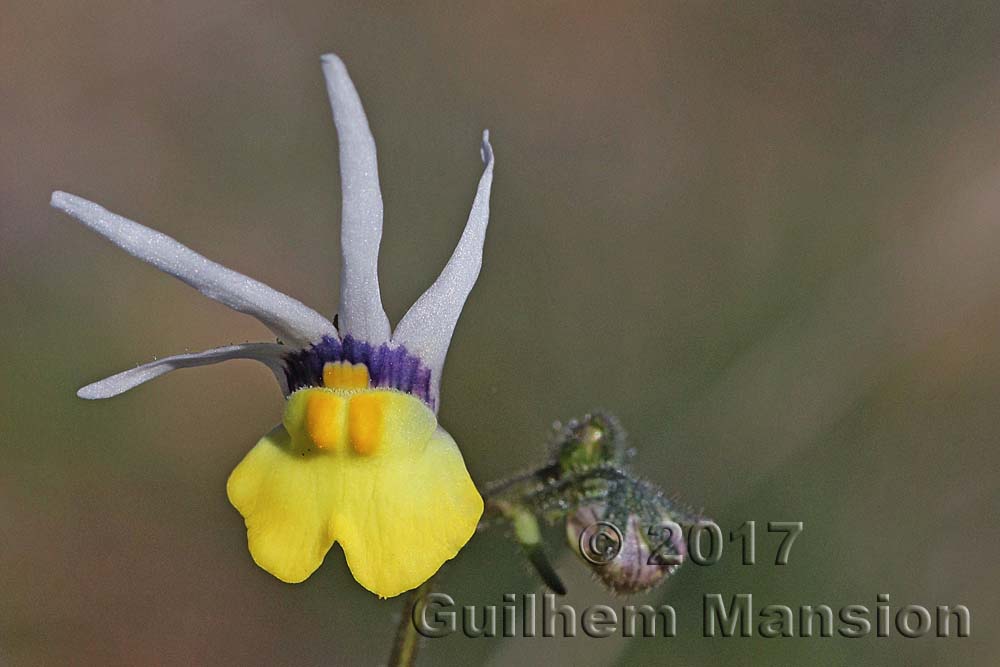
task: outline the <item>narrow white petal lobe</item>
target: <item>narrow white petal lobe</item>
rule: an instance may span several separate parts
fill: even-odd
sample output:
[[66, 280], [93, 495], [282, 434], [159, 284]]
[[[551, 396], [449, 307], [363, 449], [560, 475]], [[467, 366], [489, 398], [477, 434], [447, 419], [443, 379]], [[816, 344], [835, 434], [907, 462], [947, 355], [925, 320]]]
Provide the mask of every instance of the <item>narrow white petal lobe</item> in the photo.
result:
[[489, 216], [489, 203], [494, 165], [494, 158], [487, 130], [483, 135], [482, 156], [485, 166], [465, 229], [454, 252], [438, 278], [413, 305], [399, 323], [393, 335], [393, 342], [403, 345], [413, 354], [417, 355], [432, 369], [432, 395], [436, 406], [444, 362], [451, 338], [465, 302], [478, 277], [482, 262], [483, 249]]
[[342, 217], [341, 236], [342, 264], [340, 290], [339, 325], [341, 332], [376, 345], [388, 340], [390, 333], [389, 322], [382, 305], [377, 273], [378, 255], [382, 232], [383, 206], [379, 183], [375, 143], [358, 94], [342, 61], [334, 54], [326, 54], [321, 61], [338, 136], [342, 190]]
[[177, 369], [215, 364], [234, 359], [246, 359], [255, 360], [265, 364], [272, 370], [282, 387], [283, 393], [286, 392], [282, 355], [289, 349], [285, 346], [271, 343], [248, 343], [211, 349], [202, 352], [181, 354], [167, 357], [119, 373], [81, 388], [77, 393], [80, 398], [89, 399], [102, 399], [114, 397], [137, 386]]
[[262, 283], [207, 259], [170, 237], [109, 211], [97, 204], [71, 194], [56, 191], [52, 196], [50, 205], [68, 214], [133, 256], [181, 280], [206, 296], [238, 311], [257, 318], [283, 340], [302, 345], [317, 341], [324, 335], [335, 335], [335, 328], [326, 318], [298, 301], [273, 289]]

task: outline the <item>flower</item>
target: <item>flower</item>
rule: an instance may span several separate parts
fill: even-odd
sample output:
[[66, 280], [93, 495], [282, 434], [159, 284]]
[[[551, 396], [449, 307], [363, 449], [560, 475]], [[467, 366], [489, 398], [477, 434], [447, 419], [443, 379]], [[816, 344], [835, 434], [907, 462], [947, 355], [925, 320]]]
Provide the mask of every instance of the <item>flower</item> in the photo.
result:
[[339, 311], [336, 325], [309, 307], [253, 279], [212, 262], [173, 239], [71, 194], [54, 191], [51, 203], [130, 254], [179, 279], [216, 301], [257, 318], [277, 335], [278, 343], [249, 343], [162, 358], [83, 387], [77, 394], [86, 399], [110, 398], [175, 369], [209, 365], [232, 359], [254, 359], [272, 369], [287, 399], [281, 424], [259, 440], [228, 478], [227, 497], [245, 519], [250, 553], [257, 564], [284, 582], [301, 582], [319, 567], [334, 542], [340, 543], [352, 574], [362, 586], [381, 597], [391, 597], [419, 586], [459, 551], [474, 534], [484, 503], [469, 475], [455, 441], [436, 421], [441, 375], [448, 347], [461, 310], [480, 273], [494, 163], [488, 132], [483, 133], [482, 156], [485, 166], [466, 226], [454, 252], [436, 281], [413, 305], [392, 332], [382, 305], [376, 269], [383, 213], [374, 143], [361, 102], [342, 61], [330, 53], [321, 60], [338, 136], [342, 181], [342, 264]]

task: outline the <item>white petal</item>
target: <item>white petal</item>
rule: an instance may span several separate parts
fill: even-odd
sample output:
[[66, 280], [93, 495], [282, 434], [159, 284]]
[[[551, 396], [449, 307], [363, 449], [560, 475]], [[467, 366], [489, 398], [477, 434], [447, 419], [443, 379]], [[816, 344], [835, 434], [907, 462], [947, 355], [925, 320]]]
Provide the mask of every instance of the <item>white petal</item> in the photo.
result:
[[377, 273], [378, 252], [382, 233], [383, 206], [379, 185], [375, 144], [359, 97], [342, 61], [334, 54], [326, 54], [321, 61], [338, 136], [342, 190], [342, 217], [341, 236], [342, 262], [338, 323], [341, 333], [376, 345], [388, 341], [390, 333], [389, 322], [382, 305]]
[[283, 393], [287, 393], [282, 356], [290, 350], [287, 346], [270, 343], [248, 343], [211, 349], [202, 352], [176, 355], [160, 359], [117, 374], [81, 388], [77, 393], [80, 398], [89, 399], [103, 399], [115, 396], [176, 369], [210, 365], [233, 359], [249, 359], [259, 361], [271, 368], [282, 387]]
[[70, 194], [56, 191], [52, 194], [51, 205], [75, 218], [128, 253], [181, 280], [207, 296], [236, 310], [256, 317], [283, 340], [301, 345], [317, 341], [324, 335], [336, 335], [334, 326], [325, 318], [300, 302], [248, 277], [209, 260], [168, 236], [111, 212], [97, 204]]
[[412, 306], [397, 326], [393, 336], [393, 342], [404, 346], [428, 365], [432, 371], [431, 392], [436, 406], [446, 353], [463, 306], [477, 279], [481, 267], [484, 241], [489, 217], [489, 204], [494, 162], [488, 131], [483, 134], [482, 155], [485, 166], [466, 227], [456, 248], [441, 274], [433, 284]]

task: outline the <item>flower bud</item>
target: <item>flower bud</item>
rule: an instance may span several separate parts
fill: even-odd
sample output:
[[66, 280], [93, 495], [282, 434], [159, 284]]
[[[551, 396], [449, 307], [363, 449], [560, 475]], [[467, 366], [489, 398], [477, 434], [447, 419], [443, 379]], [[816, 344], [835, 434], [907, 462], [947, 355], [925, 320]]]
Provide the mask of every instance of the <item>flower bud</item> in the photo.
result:
[[581, 419], [572, 420], [564, 426], [560, 426], [555, 435], [553, 443], [553, 457], [560, 473], [580, 472], [606, 465], [619, 466], [625, 463], [626, 454], [624, 446], [625, 434], [616, 418], [606, 413], [587, 414]]
[[688, 515], [676, 512], [669, 502], [651, 485], [637, 480], [627, 479], [613, 486], [612, 491], [604, 500], [586, 501], [569, 513], [566, 519], [566, 534], [569, 545], [600, 580], [612, 591], [619, 594], [632, 594], [649, 590], [662, 582], [682, 564], [687, 550], [683, 531], [677, 521], [691, 522]]
[[514, 526], [516, 539], [522, 544], [530, 561], [551, 591], [563, 592], [564, 587], [541, 548], [537, 518], [552, 524], [563, 520], [569, 546], [612, 592], [625, 595], [646, 591], [661, 583], [681, 565], [687, 554], [684, 528], [702, 520], [701, 516], [667, 499], [659, 488], [636, 477], [625, 463], [634, 453], [626, 447], [626, 436], [616, 418], [606, 413], [596, 412], [564, 424], [556, 423], [550, 443], [550, 454], [545, 466], [492, 485], [487, 494], [492, 514], [505, 516]]

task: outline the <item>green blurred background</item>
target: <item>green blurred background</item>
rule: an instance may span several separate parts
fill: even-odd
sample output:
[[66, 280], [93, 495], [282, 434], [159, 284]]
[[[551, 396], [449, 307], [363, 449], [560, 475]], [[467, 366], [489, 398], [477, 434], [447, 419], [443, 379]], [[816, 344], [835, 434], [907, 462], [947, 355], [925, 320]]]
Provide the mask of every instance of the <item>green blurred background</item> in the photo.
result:
[[[67, 189], [178, 238], [206, 255], [333, 314], [339, 271], [339, 193], [336, 142], [317, 57], [327, 50], [343, 56], [362, 95], [378, 145], [386, 218], [380, 269], [386, 309], [394, 322], [437, 274], [459, 237], [480, 172], [479, 133], [490, 128], [498, 160], [484, 270], [455, 335], [444, 379], [441, 421], [456, 437], [478, 482], [513, 473], [540, 456], [550, 423], [601, 406], [618, 414], [631, 434], [640, 473], [732, 529], [748, 519], [805, 521], [787, 568], [774, 567], [763, 530], [756, 567], [739, 566], [734, 548], [714, 567], [685, 566], [669, 584], [634, 601], [675, 605], [680, 628], [676, 639], [438, 639], [424, 648], [423, 664], [751, 664], [996, 664], [998, 612], [1000, 343], [1000, 7], [995, 3], [529, 3], [381, 4], [222, 2], [6, 2], [0, 10], [0, 311], [4, 357], [0, 393], [0, 662], [14, 664], [374, 664], [386, 658], [400, 602], [376, 600], [352, 581], [337, 547], [307, 584], [285, 586], [251, 564], [241, 519], [224, 497], [225, 478], [251, 445], [279, 419], [282, 404], [269, 371], [247, 361], [174, 374], [109, 402], [87, 403], [73, 396], [78, 386], [159, 355], [269, 337], [266, 329], [125, 255], [47, 206], [51, 189]], [[893, 604], [967, 604], [973, 612], [969, 639], [702, 639], [701, 598], [753, 592], [756, 604], [874, 604], [877, 593], [890, 593]], [[444, 572], [441, 587], [461, 604], [500, 604], [502, 593], [539, 590], [506, 535], [480, 534]], [[576, 605], [621, 604], [592, 581], [554, 531], [553, 545]]]

